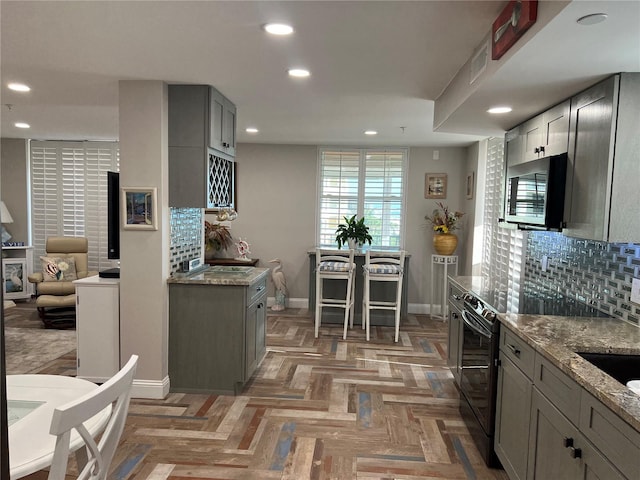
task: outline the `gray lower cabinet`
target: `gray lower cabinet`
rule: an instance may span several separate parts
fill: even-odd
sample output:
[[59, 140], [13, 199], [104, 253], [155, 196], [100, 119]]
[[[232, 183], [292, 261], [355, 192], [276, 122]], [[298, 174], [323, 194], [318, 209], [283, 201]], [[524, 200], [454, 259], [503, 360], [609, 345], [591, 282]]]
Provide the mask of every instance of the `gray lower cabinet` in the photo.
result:
[[266, 276], [252, 284], [247, 286], [233, 285], [169, 284], [169, 372], [171, 391], [201, 393], [239, 394], [266, 353]]
[[529, 470], [527, 478], [542, 480], [554, 479], [573, 480], [591, 479], [608, 480], [625, 480], [624, 476], [605, 459], [595, 447], [588, 442], [580, 432], [544, 395], [534, 388], [532, 396], [531, 409], [531, 426], [529, 442]]
[[500, 332], [499, 349], [499, 361], [496, 406], [496, 419], [494, 443], [495, 451], [510, 479], [515, 480], [523, 480], [527, 478], [528, 455], [531, 397], [535, 359], [535, 350], [512, 332], [503, 327]]
[[640, 434], [545, 357], [508, 328], [501, 327], [494, 446], [497, 455], [511, 480], [590, 479], [610, 480], [635, 479], [640, 471]]
[[532, 381], [501, 351], [499, 361], [496, 412], [496, 420], [494, 446], [497, 455], [511, 480], [526, 480], [527, 470], [530, 418], [529, 414], [531, 402]]

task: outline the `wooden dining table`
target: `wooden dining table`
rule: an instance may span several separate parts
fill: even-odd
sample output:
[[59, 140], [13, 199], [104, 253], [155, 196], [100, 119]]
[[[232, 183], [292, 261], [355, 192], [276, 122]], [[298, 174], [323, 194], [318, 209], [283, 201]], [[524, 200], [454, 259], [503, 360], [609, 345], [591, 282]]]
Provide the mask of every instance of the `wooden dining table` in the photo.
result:
[[[56, 408], [79, 398], [98, 387], [95, 383], [72, 377], [57, 375], [28, 374], [28, 375], [6, 375], [7, 395], [10, 480], [17, 479], [51, 466], [57, 437], [49, 433], [53, 413]], [[111, 412], [110, 405], [84, 424], [91, 435], [96, 435], [105, 427]], [[74, 430], [71, 434], [70, 451], [74, 451], [85, 445], [79, 434]]]

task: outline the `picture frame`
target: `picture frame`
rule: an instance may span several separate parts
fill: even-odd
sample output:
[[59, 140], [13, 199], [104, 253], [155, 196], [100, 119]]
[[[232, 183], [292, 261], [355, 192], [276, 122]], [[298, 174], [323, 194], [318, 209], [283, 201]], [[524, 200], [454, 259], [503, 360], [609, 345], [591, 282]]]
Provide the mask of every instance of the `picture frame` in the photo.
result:
[[18, 298], [24, 298], [27, 286], [27, 263], [25, 259], [3, 258], [2, 261], [2, 265], [3, 293], [6, 300]]
[[471, 199], [473, 199], [474, 193], [474, 181], [475, 177], [474, 172], [472, 172], [467, 175], [466, 186], [466, 198], [470, 200]]
[[424, 197], [428, 199], [445, 199], [447, 194], [447, 174], [443, 173], [425, 173], [425, 186]]
[[121, 189], [121, 210], [122, 228], [126, 230], [157, 230], [157, 217], [158, 213], [157, 206], [157, 189], [154, 187], [127, 187]]

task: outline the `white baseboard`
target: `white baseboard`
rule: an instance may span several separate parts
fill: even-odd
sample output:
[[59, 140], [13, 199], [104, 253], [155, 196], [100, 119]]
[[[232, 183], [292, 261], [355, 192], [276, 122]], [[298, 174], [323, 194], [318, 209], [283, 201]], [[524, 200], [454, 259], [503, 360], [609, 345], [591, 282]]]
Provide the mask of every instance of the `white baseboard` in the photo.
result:
[[154, 380], [144, 380], [134, 379], [132, 387], [132, 398], [161, 399], [165, 398], [168, 394], [170, 385], [169, 377], [167, 375], [162, 381]]
[[434, 304], [434, 310], [432, 313], [430, 308], [430, 304], [419, 304], [415, 303], [413, 304], [409, 303], [407, 309], [409, 314], [434, 314], [436, 315], [441, 314], [441, 305], [437, 304]]
[[[309, 303], [308, 298], [288, 298], [286, 304], [288, 308], [295, 308], [304, 309], [308, 308]], [[267, 306], [270, 307], [275, 304], [275, 297], [267, 297]]]

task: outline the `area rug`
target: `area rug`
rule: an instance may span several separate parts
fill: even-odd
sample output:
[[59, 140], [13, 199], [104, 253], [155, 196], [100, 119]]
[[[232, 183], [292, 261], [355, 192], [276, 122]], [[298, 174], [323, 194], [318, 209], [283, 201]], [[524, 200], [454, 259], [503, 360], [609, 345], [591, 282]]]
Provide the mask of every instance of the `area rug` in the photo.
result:
[[65, 330], [45, 329], [43, 323], [38, 316], [34, 302], [28, 301], [26, 302], [16, 302], [16, 306], [4, 310], [5, 356], [7, 374], [23, 374], [37, 371], [44, 365], [76, 350], [76, 330]]

